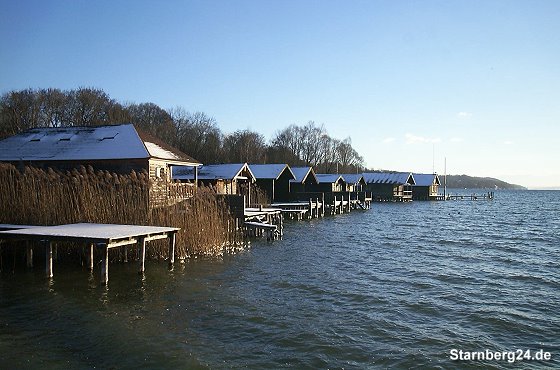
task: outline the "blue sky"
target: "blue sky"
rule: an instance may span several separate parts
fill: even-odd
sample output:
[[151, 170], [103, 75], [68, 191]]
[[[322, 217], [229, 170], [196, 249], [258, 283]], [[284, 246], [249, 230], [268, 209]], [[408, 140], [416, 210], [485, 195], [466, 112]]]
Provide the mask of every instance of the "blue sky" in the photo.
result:
[[101, 88], [119, 102], [153, 102], [166, 109], [181, 106], [190, 111], [202, 111], [216, 118], [224, 133], [247, 128], [261, 132], [268, 138], [291, 123], [303, 124], [310, 120], [325, 126], [331, 135], [341, 139], [349, 137], [370, 168], [443, 173], [446, 157], [448, 173], [495, 177], [530, 187], [560, 187], [560, 1], [470, 1], [310, 1], [306, 0], [248, 1], [54, 1], [0, 0], [0, 33], [3, 42], [0, 57], [0, 93], [16, 89], [56, 87], [66, 90], [83, 86]]

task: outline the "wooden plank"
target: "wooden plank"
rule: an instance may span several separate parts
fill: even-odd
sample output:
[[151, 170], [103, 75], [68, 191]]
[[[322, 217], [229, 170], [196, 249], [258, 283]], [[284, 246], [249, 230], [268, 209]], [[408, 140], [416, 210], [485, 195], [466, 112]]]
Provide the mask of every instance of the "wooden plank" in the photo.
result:
[[245, 222], [245, 226], [258, 229], [275, 230], [277, 229], [277, 226], [275, 225], [263, 223], [255, 222]]

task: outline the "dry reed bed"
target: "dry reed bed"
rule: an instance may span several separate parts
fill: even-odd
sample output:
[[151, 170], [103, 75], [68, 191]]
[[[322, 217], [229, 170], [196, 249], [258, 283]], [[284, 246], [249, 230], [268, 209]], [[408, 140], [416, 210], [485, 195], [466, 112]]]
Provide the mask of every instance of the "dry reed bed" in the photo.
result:
[[[103, 171], [95, 171], [90, 167], [82, 167], [66, 172], [50, 169], [46, 170], [30, 167], [20, 171], [12, 165], [0, 163], [0, 223], [40, 225], [53, 225], [84, 222], [147, 225], [177, 227], [182, 228], [177, 236], [177, 246], [176, 251], [178, 258], [220, 255], [240, 244], [241, 236], [228, 226], [235, 224], [227, 208], [210, 189], [200, 188], [192, 198], [169, 207], [151, 208], [149, 203], [150, 191], [150, 181], [146, 172], [133, 172], [128, 175], [120, 175]], [[158, 259], [167, 257], [167, 243], [155, 241], [151, 243], [148, 252], [150, 256]], [[70, 247], [58, 251], [59, 257], [66, 255], [75, 256], [77, 252], [81, 256], [81, 248]], [[112, 259], [123, 258], [122, 250], [112, 252]]]

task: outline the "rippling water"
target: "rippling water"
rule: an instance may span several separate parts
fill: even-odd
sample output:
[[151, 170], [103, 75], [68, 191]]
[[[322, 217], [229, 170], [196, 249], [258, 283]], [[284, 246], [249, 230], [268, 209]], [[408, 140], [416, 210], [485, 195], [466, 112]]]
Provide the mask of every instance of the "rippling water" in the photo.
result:
[[449, 358], [451, 349], [505, 351], [542, 349], [552, 353], [552, 361], [514, 363], [525, 368], [560, 367], [560, 192], [504, 192], [496, 192], [496, 201], [418, 202], [407, 204], [374, 204], [370, 211], [287, 224], [284, 240], [272, 243], [256, 242], [245, 252], [218, 260], [192, 260], [169, 272], [163, 263], [148, 263], [144, 280], [136, 274], [136, 264], [111, 265], [109, 287], [98, 286], [98, 270], [93, 277], [76, 266], [55, 266], [55, 280], [45, 281], [42, 269], [2, 273], [0, 281], [0, 368], [283, 368], [360, 368], [413, 367], [448, 368], [452, 367], [511, 368], [506, 361], [453, 362]]

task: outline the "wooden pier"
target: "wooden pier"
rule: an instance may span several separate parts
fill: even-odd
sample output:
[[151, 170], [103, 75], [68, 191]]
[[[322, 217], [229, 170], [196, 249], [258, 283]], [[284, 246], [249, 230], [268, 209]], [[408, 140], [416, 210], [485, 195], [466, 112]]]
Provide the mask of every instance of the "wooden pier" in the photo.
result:
[[[101, 256], [101, 283], [107, 284], [109, 276], [109, 262], [108, 253], [110, 249], [134, 244], [138, 244], [140, 258], [139, 263], [139, 272], [143, 274], [145, 267], [146, 243], [153, 240], [164, 239], [169, 239], [169, 263], [171, 267], [174, 263], [175, 253], [175, 241], [178, 228], [130, 225], [80, 223], [55, 226], [41, 226], [27, 227], [23, 225], [18, 229], [19, 225], [3, 225], [4, 229], [14, 227], [6, 231], [0, 231], [0, 239], [10, 240], [38, 241], [45, 245], [46, 257], [46, 271], [47, 277], [52, 278], [53, 274], [53, 246], [56, 241], [67, 241], [85, 244], [89, 247], [89, 267], [92, 271], [94, 267], [94, 247], [98, 250]], [[33, 248], [28, 242], [27, 247], [27, 263], [30, 268], [33, 264]]]
[[489, 200], [493, 200], [494, 198], [494, 192], [487, 192], [489, 193], [481, 194], [464, 194], [448, 195], [444, 198], [447, 200], [457, 201], [466, 200], [472, 201]]
[[261, 237], [266, 234], [268, 241], [279, 239], [283, 236], [283, 222], [282, 209], [278, 208], [265, 207], [261, 207], [249, 208], [244, 208], [244, 218], [243, 227], [246, 235], [256, 237]]

